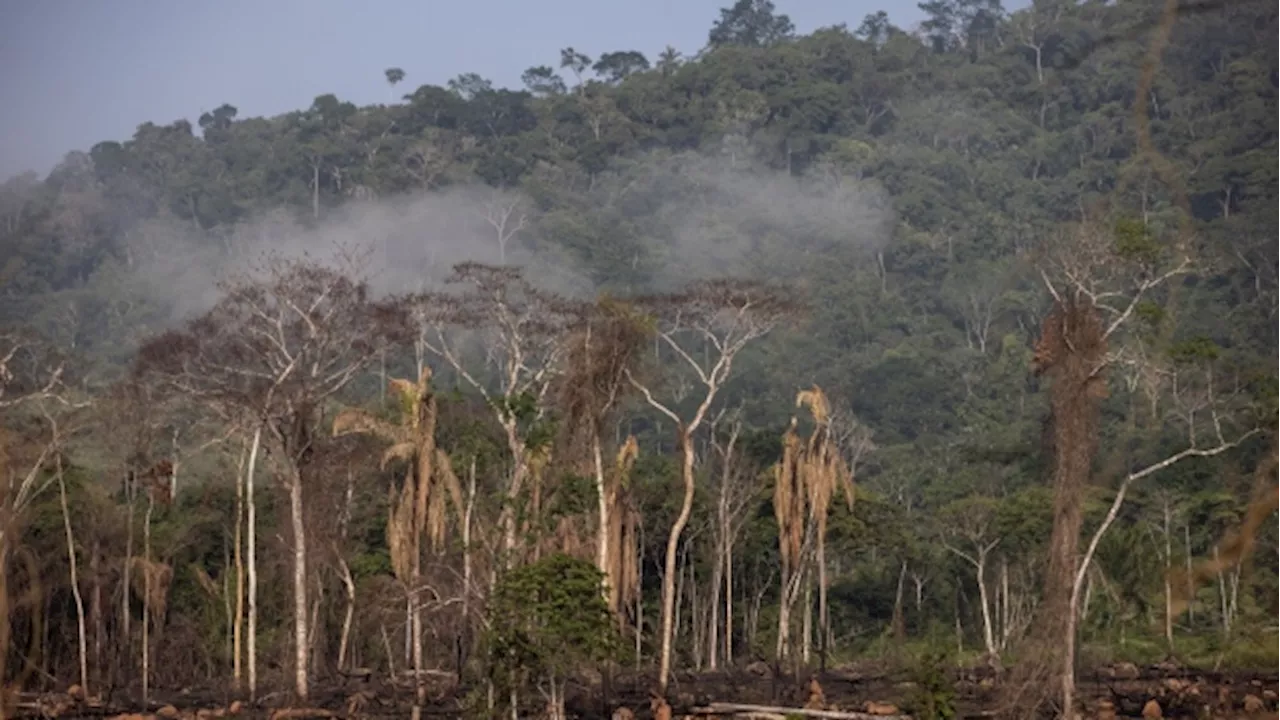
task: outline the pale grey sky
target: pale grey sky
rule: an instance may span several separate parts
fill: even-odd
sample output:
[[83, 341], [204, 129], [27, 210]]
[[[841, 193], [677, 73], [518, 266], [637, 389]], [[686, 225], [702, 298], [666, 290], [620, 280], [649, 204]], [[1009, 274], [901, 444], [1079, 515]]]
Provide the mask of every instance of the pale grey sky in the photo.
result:
[[[322, 0], [0, 0], [0, 180], [29, 169], [45, 174], [68, 150], [86, 150], [101, 140], [127, 140], [141, 122], [168, 123], [183, 117], [192, 120], [225, 102], [238, 107], [241, 117], [276, 114], [308, 106], [315, 96], [329, 92], [358, 104], [389, 101], [383, 70], [395, 65], [408, 73], [396, 97], [423, 84], [441, 84], [463, 72], [476, 72], [502, 86], [518, 86], [522, 70], [537, 64], [558, 65], [558, 50], [569, 45], [594, 57], [605, 51], [636, 49], [653, 58], [667, 43], [690, 55], [701, 48], [724, 0]], [[800, 32], [844, 22], [855, 28], [867, 14], [884, 8], [901, 27], [911, 27], [923, 17], [913, 0], [775, 0], [779, 11], [789, 14]]]

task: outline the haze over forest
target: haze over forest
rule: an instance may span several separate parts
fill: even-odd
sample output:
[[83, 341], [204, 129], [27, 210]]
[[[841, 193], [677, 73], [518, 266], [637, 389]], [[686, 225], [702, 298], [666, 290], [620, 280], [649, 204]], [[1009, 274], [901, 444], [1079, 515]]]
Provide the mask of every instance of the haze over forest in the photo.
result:
[[[0, 605], [6, 610], [0, 678], [15, 694], [66, 691], [130, 709], [197, 687], [211, 697], [321, 704], [353, 673], [402, 690], [404, 706], [463, 708], [481, 717], [545, 711], [552, 718], [626, 703], [600, 672], [684, 707], [677, 686], [724, 667], [791, 675], [849, 665], [910, 679], [915, 690], [884, 698], [918, 717], [947, 717], [951, 705], [1026, 716], [1070, 706], [1093, 718], [1108, 698], [1083, 678], [1132, 664], [1275, 672], [1280, 589], [1275, 501], [1277, 384], [1277, 7], [1259, 0], [1198, 4], [1040, 0], [1013, 10], [994, 0], [929, 0], [909, 32], [884, 13], [799, 34], [784, 2], [739, 0], [708, 18], [701, 52], [563, 49], [507, 88], [471, 71], [434, 86], [395, 66], [379, 76], [389, 101], [361, 106], [330, 93], [283, 115], [250, 118], [226, 103], [188, 121], [157, 120], [68, 155], [46, 176], [20, 174], [0, 186]], [[1175, 714], [1200, 702], [1181, 690], [1161, 699]], [[1249, 706], [1235, 690], [1213, 712]], [[963, 680], [989, 671], [991, 686]]]

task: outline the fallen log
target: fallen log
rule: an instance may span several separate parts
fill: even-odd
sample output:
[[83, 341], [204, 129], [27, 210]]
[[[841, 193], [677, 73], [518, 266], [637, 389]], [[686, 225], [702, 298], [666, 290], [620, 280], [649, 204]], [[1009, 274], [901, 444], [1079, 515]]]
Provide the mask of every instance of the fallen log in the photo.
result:
[[878, 715], [862, 712], [839, 710], [820, 710], [800, 708], [727, 703], [712, 703], [709, 705], [692, 709], [693, 715], [746, 715], [753, 714], [760, 715], [799, 716], [832, 720], [912, 720], [910, 715]]

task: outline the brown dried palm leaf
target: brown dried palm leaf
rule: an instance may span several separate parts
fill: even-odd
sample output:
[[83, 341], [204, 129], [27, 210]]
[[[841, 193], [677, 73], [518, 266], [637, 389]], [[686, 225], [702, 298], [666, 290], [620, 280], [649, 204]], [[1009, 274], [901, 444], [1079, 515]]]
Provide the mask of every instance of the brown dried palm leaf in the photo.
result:
[[392, 445], [385, 450], [380, 461], [380, 466], [383, 470], [394, 461], [402, 461], [407, 462], [412, 460], [417, 450], [416, 443], [409, 441], [396, 443]]
[[412, 510], [414, 506], [413, 483], [407, 478], [399, 493], [393, 485], [389, 491], [390, 498], [387, 531], [388, 546], [393, 570], [396, 577], [403, 582], [409, 582], [411, 574], [413, 550]]
[[211, 597], [216, 599], [222, 597], [222, 589], [204, 569], [204, 568], [192, 562], [189, 566], [198, 583], [205, 592]]
[[820, 426], [825, 426], [829, 422], [830, 414], [830, 407], [824, 392], [815, 384], [811, 389], [799, 391], [796, 398], [796, 407], [807, 407], [812, 414], [816, 423]]
[[453, 506], [459, 522], [462, 522], [465, 511], [465, 500], [460, 481], [453, 468], [451, 458], [444, 450], [437, 447], [435, 451], [436, 459], [436, 466], [438, 477], [437, 484], [442, 486]]
[[162, 562], [148, 560], [140, 556], [132, 557], [133, 573], [131, 580], [135, 594], [146, 601], [153, 616], [158, 617], [163, 617], [167, 601], [168, 593], [173, 574], [172, 567]]
[[334, 437], [355, 433], [368, 434], [395, 443], [407, 442], [408, 434], [405, 429], [360, 409], [349, 408], [341, 411], [334, 419], [332, 433]]
[[802, 542], [805, 508], [805, 495], [799, 465], [800, 456], [803, 449], [799, 438], [795, 431], [796, 422], [793, 417], [791, 425], [783, 436], [783, 457], [774, 467], [774, 509], [779, 531], [779, 551], [784, 570], [789, 572], [798, 562]]
[[615, 477], [620, 484], [625, 484], [638, 458], [639, 450], [638, 443], [634, 435], [629, 435], [617, 454], [615, 460]]

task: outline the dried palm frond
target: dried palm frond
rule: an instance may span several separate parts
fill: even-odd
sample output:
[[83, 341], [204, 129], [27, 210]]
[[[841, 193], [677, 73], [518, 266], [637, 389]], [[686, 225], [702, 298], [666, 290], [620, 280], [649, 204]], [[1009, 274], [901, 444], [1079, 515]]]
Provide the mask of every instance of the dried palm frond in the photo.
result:
[[393, 485], [389, 490], [389, 509], [387, 531], [387, 537], [393, 572], [397, 578], [403, 582], [409, 582], [412, 574], [411, 561], [415, 551], [414, 544], [414, 534], [412, 526], [413, 486], [411, 480], [407, 479], [399, 493]]
[[774, 466], [774, 510], [779, 532], [779, 552], [784, 571], [789, 573], [798, 561], [803, 538], [803, 528], [805, 513], [805, 496], [802, 471], [800, 466], [803, 446], [795, 431], [796, 419], [792, 418], [791, 424], [783, 437], [783, 452], [781, 460]]
[[133, 572], [132, 581], [134, 593], [145, 601], [154, 617], [164, 617], [168, 593], [173, 574], [172, 567], [162, 562], [148, 560], [140, 556], [136, 556], [132, 558]]
[[207, 594], [213, 598], [220, 598], [222, 595], [222, 590], [207, 572], [204, 568], [192, 562], [189, 566], [196, 578], [198, 583]]

